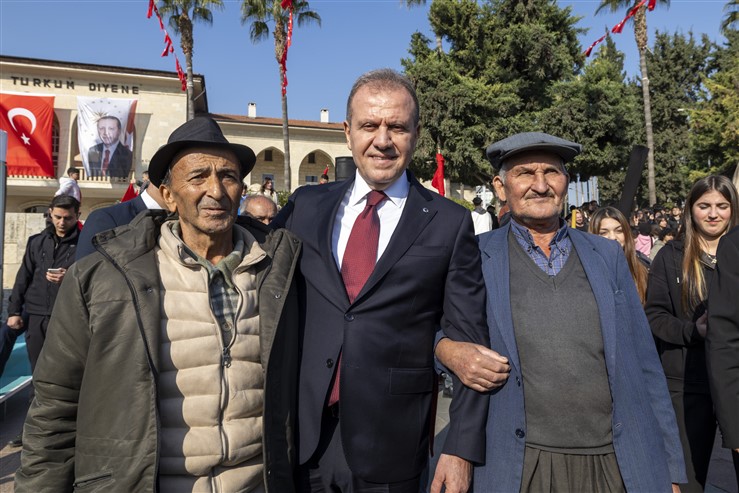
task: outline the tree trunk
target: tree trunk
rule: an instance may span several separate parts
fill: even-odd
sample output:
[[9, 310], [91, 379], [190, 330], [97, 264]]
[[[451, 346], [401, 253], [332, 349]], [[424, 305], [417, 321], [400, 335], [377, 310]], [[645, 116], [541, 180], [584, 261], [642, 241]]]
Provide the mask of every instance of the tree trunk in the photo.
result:
[[648, 152], [647, 160], [648, 180], [648, 195], [649, 205], [652, 206], [657, 202], [656, 197], [654, 146], [652, 121], [651, 112], [651, 102], [649, 90], [649, 82], [646, 61], [647, 37], [646, 14], [646, 6], [642, 6], [635, 16], [634, 23], [634, 29], [637, 46], [639, 50], [641, 75], [644, 109], [646, 137]]
[[180, 32], [182, 50], [185, 57], [186, 67], [186, 80], [187, 102], [187, 121], [194, 119], [194, 99], [193, 67], [192, 62], [194, 40], [193, 37], [193, 27], [192, 22], [186, 10], [183, 10], [178, 19], [178, 24]]
[[193, 78], [192, 57], [192, 53], [185, 54], [186, 64], [186, 71], [187, 81], [186, 85], [187, 93], [187, 121], [194, 119], [194, 87]]
[[648, 178], [648, 187], [649, 205], [652, 206], [657, 202], [656, 197], [655, 168], [653, 131], [651, 113], [651, 104], [649, 90], [649, 81], [647, 73], [645, 52], [640, 50], [640, 62], [642, 77], [642, 87], [644, 103], [645, 126], [648, 152], [647, 160]]
[[[292, 191], [291, 184], [290, 148], [289, 141], [288, 107], [286, 94], [282, 94], [282, 113], [283, 123], [282, 127], [283, 133], [284, 159], [284, 188], [288, 193]], [[283, 72], [282, 67], [280, 67], [280, 76], [281, 74], [280, 82], [283, 82], [285, 75]]]

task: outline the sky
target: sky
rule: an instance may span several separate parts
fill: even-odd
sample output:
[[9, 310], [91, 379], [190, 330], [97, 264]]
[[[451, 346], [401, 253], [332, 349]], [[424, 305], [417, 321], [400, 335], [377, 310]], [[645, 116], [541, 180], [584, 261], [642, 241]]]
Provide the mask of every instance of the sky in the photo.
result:
[[[354, 79], [368, 70], [385, 67], [401, 70], [401, 58], [407, 58], [411, 35], [418, 30], [433, 40], [427, 17], [429, 5], [408, 9], [398, 0], [310, 0], [310, 5], [322, 18], [321, 25], [296, 26], [288, 56], [288, 110], [290, 119], [319, 120], [321, 109], [328, 109], [331, 123], [344, 120], [346, 98]], [[4, 55], [170, 71], [175, 71], [174, 57], [160, 57], [164, 46], [163, 35], [155, 18], [146, 19], [148, 0], [0, 0], [0, 54]], [[248, 27], [240, 22], [240, 1], [224, 0], [225, 10], [215, 12], [213, 26], [195, 24], [194, 29], [194, 71], [205, 76], [210, 113], [245, 115], [250, 102], [256, 103], [258, 117], [281, 117], [281, 94], [272, 38], [255, 45], [249, 40]], [[672, 0], [669, 8], [659, 6], [647, 15], [651, 46], [655, 31], [706, 34], [720, 44], [726, 40], [718, 33], [726, 0]], [[584, 49], [624, 17], [627, 12], [594, 14], [599, 0], [560, 0], [559, 6], [571, 6], [575, 15], [583, 17], [577, 25], [590, 30], [579, 38]], [[626, 70], [632, 76], [638, 75], [638, 58], [631, 26], [627, 25], [622, 34], [614, 35], [617, 47], [626, 53]], [[170, 30], [180, 62], [184, 65], [184, 56], [179, 47], [179, 39]]]

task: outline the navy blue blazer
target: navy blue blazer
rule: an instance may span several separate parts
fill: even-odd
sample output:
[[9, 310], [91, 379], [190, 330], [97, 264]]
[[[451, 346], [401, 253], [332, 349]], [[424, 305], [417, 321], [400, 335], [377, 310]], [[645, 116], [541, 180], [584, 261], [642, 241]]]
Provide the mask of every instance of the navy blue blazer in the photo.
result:
[[[353, 473], [368, 482], [387, 483], [408, 480], [419, 475], [428, 462], [430, 425], [435, 422], [431, 403], [439, 387], [435, 385], [434, 340], [439, 326], [450, 338], [488, 345], [483, 307], [485, 299], [479, 256], [469, 211], [425, 188], [408, 172], [410, 188], [401, 218], [375, 269], [354, 302], [350, 303], [332, 251], [332, 232], [337, 210], [353, 180], [299, 188], [275, 220], [275, 225], [284, 225], [303, 240], [300, 265], [301, 328], [303, 332], [299, 397], [299, 451], [302, 464], [314, 454], [320, 438], [322, 416], [333, 374], [341, 352], [340, 406], [341, 436], [346, 459]], [[483, 462], [488, 396], [464, 388], [457, 381], [454, 399], [450, 407], [451, 423], [443, 451], [476, 462]]]
[[112, 229], [118, 226], [130, 223], [139, 213], [148, 210], [142, 198], [138, 196], [133, 199], [96, 210], [91, 213], [85, 222], [81, 232], [77, 248], [76, 259], [77, 261], [96, 250], [92, 242], [93, 237], [100, 232]]
[[[612, 430], [617, 461], [627, 492], [671, 492], [671, 483], [686, 483], [684, 461], [677, 426], [666, 383], [649, 326], [623, 253], [617, 242], [570, 228], [570, 237], [589, 280], [598, 306], [608, 378], [613, 404]], [[508, 237], [510, 224], [502, 228], [479, 236], [483, 274], [487, 290], [487, 314], [492, 348], [508, 358], [512, 368], [507, 384], [491, 393], [487, 429], [486, 465], [475, 468], [474, 492], [511, 492], [520, 490], [524, 455], [526, 427], [523, 383], [511, 312], [509, 252]]]

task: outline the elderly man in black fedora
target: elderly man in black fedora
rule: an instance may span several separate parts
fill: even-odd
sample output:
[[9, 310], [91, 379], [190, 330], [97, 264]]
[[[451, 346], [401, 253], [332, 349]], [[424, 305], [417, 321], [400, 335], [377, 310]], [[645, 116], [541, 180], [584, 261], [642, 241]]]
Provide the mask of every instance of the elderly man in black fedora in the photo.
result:
[[142, 211], [131, 223], [96, 235], [94, 242], [97, 251], [74, 264], [65, 277], [49, 327], [49, 336], [34, 375], [36, 394], [25, 423], [21, 466], [16, 475], [16, 492], [87, 490], [113, 492], [260, 491], [293, 492], [293, 439], [297, 370], [297, 300], [293, 278], [301, 243], [286, 231], [271, 231], [255, 221], [244, 220], [244, 227], [235, 224], [244, 178], [254, 166], [255, 154], [246, 146], [229, 143], [214, 120], [200, 116], [177, 128], [150, 161], [150, 179], [159, 189], [169, 212]]
[[[508, 225], [479, 237], [483, 276], [487, 290], [487, 317], [491, 346], [510, 361], [510, 376], [505, 384], [491, 393], [487, 427], [486, 464], [475, 469], [475, 492], [533, 492], [574, 491], [583, 492], [666, 492], [687, 481], [675, 417], [649, 326], [619, 243], [571, 228], [560, 218], [569, 182], [565, 164], [581, 152], [581, 145], [537, 131], [512, 136], [490, 145], [486, 154], [498, 172], [493, 181], [497, 195], [510, 206], [511, 220]], [[478, 356], [469, 343], [451, 341], [437, 350], [437, 357], [465, 381], [480, 385], [474, 371], [465, 374], [465, 349]]]

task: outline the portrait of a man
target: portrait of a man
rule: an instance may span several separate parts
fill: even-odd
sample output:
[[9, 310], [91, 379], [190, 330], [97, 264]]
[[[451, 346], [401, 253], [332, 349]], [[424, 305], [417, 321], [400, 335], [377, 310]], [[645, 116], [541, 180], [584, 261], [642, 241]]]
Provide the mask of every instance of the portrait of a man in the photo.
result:
[[124, 178], [128, 176], [132, 165], [132, 152], [120, 140], [122, 127], [120, 119], [114, 116], [104, 116], [98, 119], [96, 126], [100, 143], [88, 149], [88, 157], [89, 175], [94, 176], [107, 176], [117, 178]]

